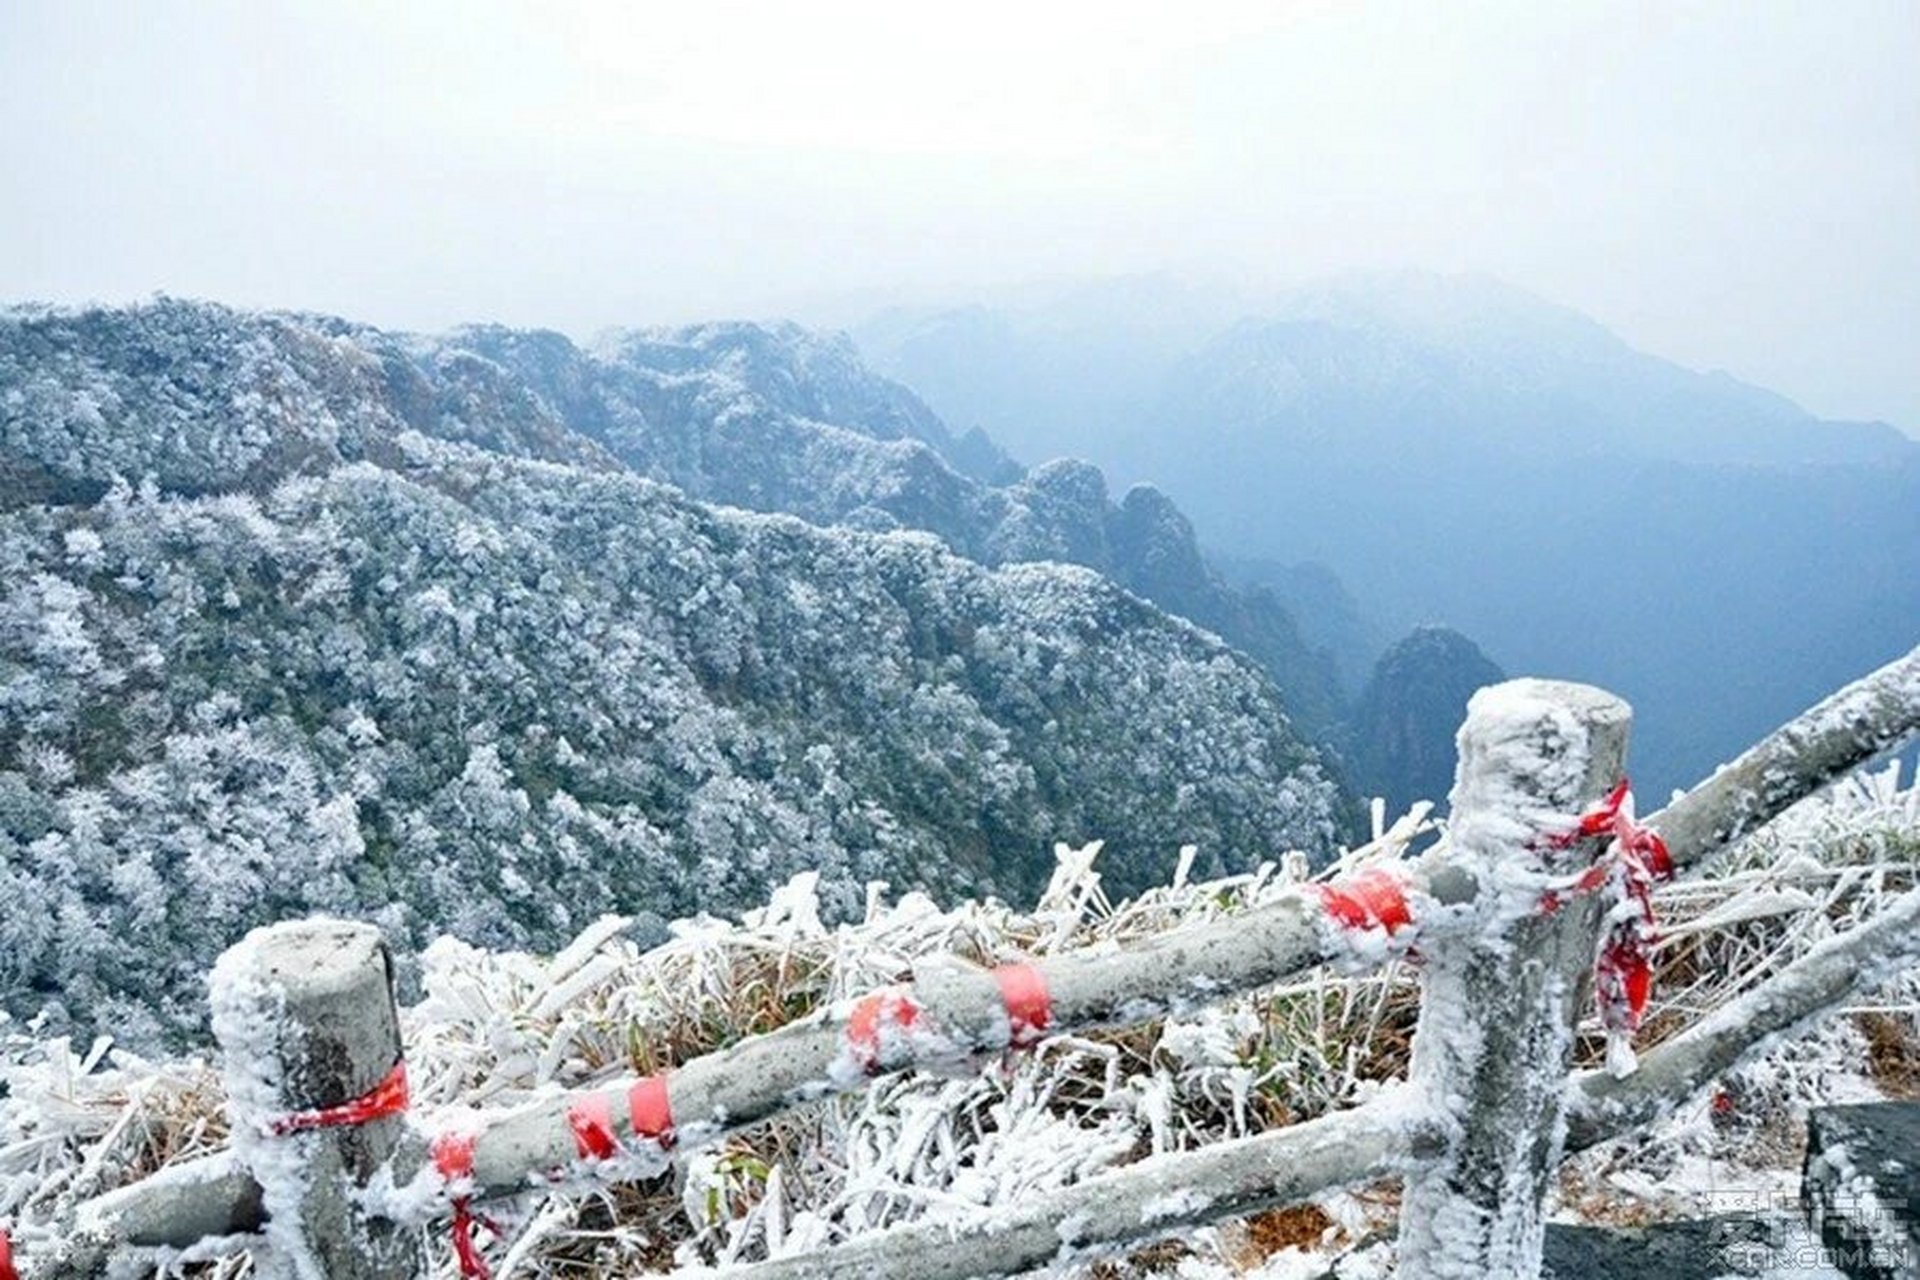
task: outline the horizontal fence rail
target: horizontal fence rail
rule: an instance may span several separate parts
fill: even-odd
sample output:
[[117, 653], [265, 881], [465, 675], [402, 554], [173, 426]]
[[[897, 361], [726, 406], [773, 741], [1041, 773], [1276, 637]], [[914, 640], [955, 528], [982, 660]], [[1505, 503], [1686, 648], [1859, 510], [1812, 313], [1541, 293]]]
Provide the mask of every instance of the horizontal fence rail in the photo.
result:
[[1028, 1200], [1010, 1208], [985, 1210], [968, 1217], [910, 1224], [864, 1235], [829, 1250], [731, 1267], [716, 1273], [740, 1280], [967, 1280], [976, 1276], [1012, 1274], [1060, 1261], [1090, 1260], [1145, 1239], [1189, 1232], [1198, 1225], [1298, 1201], [1330, 1188], [1365, 1182], [1439, 1155], [1449, 1139], [1448, 1127], [1431, 1113], [1416, 1113], [1403, 1085], [1394, 1097], [1255, 1136], [1220, 1141], [1194, 1151], [1155, 1157]]
[[[1303, 1200], [1317, 1194], [1431, 1164], [1451, 1134], [1419, 1095], [1403, 1084], [1385, 1099], [1257, 1136], [1215, 1143], [1198, 1151], [1165, 1155], [1072, 1185], [1035, 1202], [1032, 1213], [1075, 1224], [1070, 1239], [1029, 1233], [994, 1234], [1008, 1215], [999, 1211], [870, 1233], [831, 1250], [727, 1268], [728, 1280], [803, 1280], [804, 1276], [862, 1277], [866, 1280], [955, 1280], [1034, 1269], [1066, 1256], [1094, 1256], [1101, 1248], [1120, 1249], [1210, 1222]], [[1920, 959], [1920, 890], [1911, 890], [1871, 923], [1831, 940], [1641, 1059], [1639, 1070], [1622, 1080], [1603, 1072], [1577, 1072], [1567, 1078], [1567, 1154], [1576, 1153], [1653, 1121], [1762, 1052], [1783, 1033], [1813, 1020], [1897, 967]], [[1163, 1216], [1089, 1213], [1128, 1193], [1138, 1205], [1142, 1186], [1161, 1187]], [[1255, 1169], [1272, 1178], [1267, 1190], [1249, 1186]], [[1340, 1148], [1336, 1156], [1322, 1156], [1325, 1144]]]
[[[378, 1223], [415, 1223], [494, 1195], [524, 1193], [582, 1165], [629, 1158], [637, 1175], [664, 1168], [670, 1142], [689, 1148], [888, 1071], [1019, 1048], [1045, 1034], [1133, 1023], [1263, 989], [1328, 960], [1365, 967], [1419, 942], [1425, 957], [1472, 945], [1501, 889], [1499, 868], [1469, 847], [1457, 812], [1452, 836], [1422, 857], [1348, 876], [1351, 887], [1310, 885], [1227, 919], [1177, 929], [1115, 951], [1058, 954], [1000, 971], [923, 960], [903, 986], [687, 1062], [663, 1078], [625, 1078], [481, 1118], [463, 1139], [463, 1161], [449, 1166], [427, 1134], [394, 1118], [384, 1146], [327, 1129], [300, 1136], [303, 1160], [333, 1150], [353, 1182], [374, 1187], [358, 1201], [375, 1222], [339, 1226], [373, 1259], [392, 1233]], [[1000, 1274], [1071, 1252], [1122, 1243], [1399, 1170], [1427, 1170], [1457, 1158], [1461, 1116], [1438, 1120], [1377, 1102], [1364, 1109], [1103, 1174], [1045, 1199], [1053, 1209], [1087, 1196], [1071, 1238], [1043, 1239], [1021, 1210], [984, 1213], [976, 1229], [995, 1239], [989, 1266], [961, 1272], [949, 1224], [876, 1233], [823, 1255], [736, 1268], [743, 1276]], [[1690, 868], [1840, 776], [1920, 732], [1920, 648], [1799, 715], [1646, 822], [1680, 869]], [[1731, 1005], [1655, 1051], [1631, 1075], [1581, 1074], [1564, 1090], [1569, 1151], [1641, 1122], [1711, 1080], [1759, 1043], [1841, 1001], [1876, 964], [1912, 957], [1916, 891], [1873, 923], [1826, 944], [1739, 1000], [1747, 1021], [1733, 1026]], [[256, 1171], [288, 1146], [286, 1136], [237, 1131], [235, 1150], [165, 1169], [79, 1207], [66, 1246], [44, 1260], [45, 1276], [97, 1274], [102, 1260], [123, 1247], [187, 1247], [273, 1228], [275, 1208]], [[259, 1115], [357, 1098], [358, 1079], [308, 1080], [305, 1097], [262, 1100]], [[1595, 943], [1598, 908], [1586, 902], [1532, 941], [1571, 930], [1554, 945], [1563, 958]], [[1565, 814], [1597, 798], [1598, 779], [1619, 767], [1581, 738], [1586, 767], [1574, 791], [1546, 806]], [[949, 1241], [925, 1256], [931, 1270], [843, 1269], [890, 1246], [912, 1253], [921, 1237]], [[1588, 710], [1616, 701], [1581, 687], [1512, 682]], [[1167, 1176], [1193, 1191], [1180, 1205], [1150, 1189]], [[1566, 1051], [1558, 1032], [1538, 1049], [1548, 1058]], [[1118, 1208], [1128, 1195], [1147, 1198], [1133, 1218]], [[1391, 878], [1386, 906], [1371, 894], [1382, 874]], [[311, 1225], [315, 1212], [280, 1210], [282, 1217]], [[392, 1013], [382, 957], [379, 1001]], [[255, 1079], [228, 1083], [237, 1101]]]

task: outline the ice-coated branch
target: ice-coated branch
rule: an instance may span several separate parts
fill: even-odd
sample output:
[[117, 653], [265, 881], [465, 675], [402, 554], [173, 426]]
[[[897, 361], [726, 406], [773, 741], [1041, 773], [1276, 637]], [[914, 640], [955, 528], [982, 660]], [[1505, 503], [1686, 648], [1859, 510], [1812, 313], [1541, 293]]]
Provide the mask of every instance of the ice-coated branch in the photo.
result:
[[1186, 1231], [1199, 1224], [1297, 1202], [1325, 1190], [1364, 1182], [1400, 1167], [1405, 1161], [1429, 1158], [1446, 1140], [1439, 1122], [1400, 1092], [1361, 1107], [1252, 1137], [1214, 1143], [1194, 1151], [1152, 1158], [1013, 1205], [986, 1208], [963, 1218], [902, 1226], [866, 1235], [827, 1250], [724, 1269], [729, 1280], [965, 1280], [971, 1277], [1017, 1274], [1058, 1261], [1093, 1258], [1123, 1246]]
[[[695, 1058], [669, 1075], [665, 1084], [677, 1134], [683, 1142], [697, 1142], [729, 1129], [747, 1126], [811, 1098], [818, 1098], [835, 1090], [828, 1071], [842, 1052], [844, 1029], [830, 1022], [816, 1020], [795, 1024], [741, 1042], [728, 1050]], [[635, 1080], [628, 1077], [605, 1087], [557, 1095], [493, 1116], [475, 1134], [473, 1175], [477, 1197], [525, 1191], [532, 1175], [564, 1168], [579, 1157], [566, 1117], [582, 1096], [604, 1094], [614, 1136], [625, 1143], [635, 1138], [626, 1100]]]
[[[1033, 962], [1049, 989], [1055, 1027], [1062, 1029], [1140, 1020], [1278, 980], [1322, 959], [1323, 938], [1303, 895], [1291, 894], [1232, 919], [1160, 936], [1122, 951], [1090, 955], [1062, 954]], [[793, 1106], [861, 1082], [864, 1074], [849, 1059], [845, 1013], [795, 1024], [689, 1061], [670, 1074], [665, 1087], [680, 1140], [691, 1143], [758, 1122]], [[183, 1247], [210, 1235], [259, 1230], [264, 1223], [258, 1186], [246, 1171], [217, 1157], [172, 1168], [88, 1203], [82, 1216], [94, 1234], [132, 1244]], [[579, 1157], [567, 1114], [585, 1095], [605, 1095], [610, 1127], [622, 1142], [634, 1137], [624, 1098], [635, 1081], [627, 1077], [593, 1089], [557, 1094], [488, 1118], [474, 1131], [473, 1176], [475, 1198], [522, 1192], [543, 1172], [565, 1169]], [[916, 1055], [950, 1058], [1005, 1050], [1010, 1032], [1000, 991], [990, 972], [946, 959], [923, 963], [907, 992], [936, 1034], [888, 1038], [884, 1062], [890, 1068], [910, 1065]], [[427, 1163], [426, 1142], [415, 1134], [393, 1156], [393, 1181], [408, 1184]]]
[[1618, 1080], [1603, 1072], [1578, 1072], [1569, 1084], [1568, 1150], [1579, 1150], [1659, 1117], [1792, 1029], [1828, 1013], [1853, 994], [1920, 958], [1920, 888], [1906, 892], [1869, 922], [1823, 942], [1760, 985], [1712, 1012], [1683, 1032], [1643, 1056], [1636, 1072]]
[[[1227, 921], [1167, 933], [1123, 949], [1095, 954], [1064, 953], [1031, 962], [1048, 989], [1054, 1029], [1075, 1029], [1137, 1021], [1277, 981], [1322, 959], [1324, 941], [1311, 915], [1318, 909], [1299, 894], [1291, 894]], [[758, 1122], [802, 1102], [858, 1084], [865, 1073], [850, 1057], [846, 1017], [843, 1011], [755, 1037], [688, 1062], [666, 1077], [669, 1102], [682, 1141], [696, 1141]], [[927, 1060], [947, 1061], [1006, 1049], [1011, 1032], [1001, 991], [991, 972], [945, 958], [921, 961], [902, 993], [918, 1009], [917, 1032], [885, 1036], [877, 1064], [893, 1070]], [[571, 1096], [536, 1102], [492, 1121], [476, 1135], [475, 1180], [483, 1192], [523, 1190], [530, 1172], [563, 1166], [576, 1155], [565, 1119]], [[621, 1102], [632, 1080], [606, 1085], [619, 1137], [632, 1136]]]
[[1920, 647], [1850, 684], [1776, 730], [1647, 821], [1666, 841], [1677, 868], [1697, 863], [1873, 757], [1920, 734]]
[[231, 1150], [165, 1167], [142, 1180], [91, 1199], [83, 1206], [77, 1223], [53, 1255], [37, 1259], [27, 1275], [43, 1280], [84, 1280], [107, 1273], [109, 1257], [120, 1248], [183, 1248], [203, 1240], [257, 1233], [264, 1220], [260, 1185]]
[[[866, 1236], [827, 1251], [727, 1269], [727, 1280], [892, 1280], [923, 1276], [951, 1280], [1008, 1274], [1168, 1234], [1192, 1225], [1237, 1216], [1386, 1173], [1438, 1166], [1450, 1135], [1444, 1118], [1410, 1109], [1419, 1092], [1408, 1090], [1389, 1101], [1266, 1134], [1123, 1168], [1007, 1210], [988, 1210], [959, 1221], [912, 1225]], [[1863, 927], [1829, 940], [1764, 984], [1644, 1057], [1637, 1073], [1620, 1080], [1604, 1072], [1577, 1073], [1568, 1083], [1568, 1151], [1575, 1151], [1645, 1123], [1793, 1027], [1829, 1012], [1849, 995], [1920, 955], [1920, 891], [1915, 889]]]

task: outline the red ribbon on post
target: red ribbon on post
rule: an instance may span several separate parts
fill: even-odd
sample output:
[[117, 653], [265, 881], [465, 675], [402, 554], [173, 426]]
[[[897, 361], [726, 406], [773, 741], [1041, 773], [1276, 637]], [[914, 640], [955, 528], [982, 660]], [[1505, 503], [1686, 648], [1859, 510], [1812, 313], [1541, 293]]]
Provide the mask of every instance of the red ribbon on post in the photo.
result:
[[0, 1228], [0, 1280], [19, 1280], [12, 1257], [12, 1246], [9, 1229]]
[[571, 1104], [566, 1112], [566, 1121], [574, 1137], [579, 1158], [603, 1160], [610, 1158], [616, 1153], [618, 1144], [612, 1129], [611, 1101], [606, 1094], [597, 1092], [585, 1095]]
[[[583, 1094], [569, 1105], [565, 1116], [580, 1159], [606, 1160], [618, 1154], [620, 1144], [613, 1125], [613, 1099], [606, 1091]], [[674, 1125], [665, 1073], [640, 1079], [627, 1089], [626, 1099], [632, 1134], [670, 1148], [674, 1141]], [[472, 1237], [477, 1218], [470, 1209], [470, 1195], [452, 1198], [453, 1245], [462, 1276], [472, 1280], [489, 1280], [490, 1273]], [[431, 1150], [435, 1168], [449, 1186], [472, 1176], [475, 1140], [471, 1135], [447, 1133], [435, 1137]]]
[[352, 1127], [406, 1112], [410, 1099], [406, 1065], [403, 1058], [367, 1093], [338, 1105], [301, 1112], [292, 1112], [267, 1122], [265, 1129], [270, 1136], [286, 1136], [293, 1133], [336, 1127]]
[[1010, 1034], [1009, 1043], [1012, 1048], [1027, 1048], [1042, 1039], [1053, 1021], [1050, 995], [1043, 975], [1030, 965], [1007, 964], [994, 969], [994, 974], [1009, 1021]]
[[[351, 1127], [407, 1112], [411, 1100], [406, 1064], [403, 1058], [367, 1093], [338, 1105], [284, 1115], [265, 1124], [268, 1135], [279, 1136], [334, 1127]], [[468, 1195], [451, 1200], [453, 1244], [462, 1275], [470, 1280], [489, 1280], [490, 1272], [472, 1237], [474, 1220]], [[474, 1137], [461, 1134], [441, 1134], [432, 1141], [429, 1152], [439, 1175], [449, 1183], [472, 1176]], [[16, 1280], [9, 1266], [0, 1265], [0, 1280]]]
[[[1614, 882], [1622, 902], [1631, 902], [1634, 909], [1613, 920], [1599, 950], [1595, 966], [1596, 1000], [1613, 1049], [1630, 1051], [1630, 1039], [1640, 1026], [1653, 986], [1652, 956], [1659, 939], [1652, 899], [1653, 885], [1672, 877], [1674, 868], [1669, 850], [1658, 834], [1636, 822], [1630, 782], [1624, 777], [1598, 806], [1583, 814], [1574, 829], [1548, 837], [1548, 847], [1563, 850], [1584, 839], [1611, 838], [1600, 858], [1573, 883], [1571, 893], [1592, 892]], [[1543, 910], [1557, 911], [1562, 897], [1550, 892], [1543, 900]]]
[[664, 1148], [673, 1146], [675, 1139], [675, 1126], [670, 1104], [665, 1072], [638, 1080], [628, 1091], [629, 1120], [633, 1133], [638, 1137], [655, 1140]]

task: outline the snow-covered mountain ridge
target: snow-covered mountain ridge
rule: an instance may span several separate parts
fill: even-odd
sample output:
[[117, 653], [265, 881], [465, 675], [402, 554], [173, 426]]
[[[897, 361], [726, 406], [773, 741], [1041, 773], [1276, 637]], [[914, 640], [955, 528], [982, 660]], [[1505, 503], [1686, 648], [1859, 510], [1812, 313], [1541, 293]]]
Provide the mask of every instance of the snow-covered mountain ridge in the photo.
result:
[[[1329, 849], [1346, 810], [1265, 673], [1214, 638], [1083, 568], [1033, 562], [987, 567], [920, 533], [831, 528], [713, 505], [636, 473], [635, 462], [683, 448], [717, 501], [757, 484], [803, 486], [777, 466], [758, 480], [731, 464], [753, 452], [797, 468], [789, 445], [817, 444], [872, 465], [852, 485], [866, 507], [917, 468], [972, 492], [915, 431], [911, 409], [823, 377], [811, 393], [853, 423], [814, 430], [748, 390], [736, 367], [649, 370], [562, 363], [642, 389], [605, 399], [604, 439], [574, 428], [473, 340], [395, 338], [337, 321], [165, 303], [123, 312], [13, 313], [0, 328], [0, 873], [7, 1005], [26, 1015], [49, 1005], [140, 1040], [199, 1021], [199, 979], [214, 954], [254, 923], [315, 911], [373, 913], [402, 948], [447, 930], [486, 946], [552, 946], [601, 910], [735, 910], [800, 869], [818, 870], [827, 903], [850, 910], [875, 878], [942, 894], [1031, 891], [1054, 839], [1106, 837], [1116, 886], [1150, 884], [1188, 840], [1214, 871], [1246, 866], [1287, 848]], [[699, 352], [701, 336], [652, 345]]]
[[0, 452], [0, 506], [61, 496], [96, 497], [114, 475], [153, 475], [164, 490], [191, 493], [260, 488], [275, 477], [390, 454], [393, 435], [408, 428], [500, 452], [598, 469], [625, 467], [707, 501], [870, 530], [923, 529], [985, 565], [1052, 559], [1085, 565], [1227, 639], [1270, 670], [1304, 725], [1324, 738], [1340, 719], [1342, 700], [1332, 661], [1307, 640], [1270, 592], [1230, 588], [1201, 558], [1190, 522], [1154, 488], [1138, 485], [1116, 504], [1097, 468], [1061, 461], [1024, 473], [978, 430], [957, 437], [908, 389], [862, 366], [849, 341], [785, 324], [726, 323], [606, 334], [587, 352], [557, 333], [475, 325], [438, 337], [392, 334], [327, 316], [247, 313], [204, 303], [164, 300], [137, 309], [74, 311], [16, 308], [0, 333], [0, 404], [9, 436]]

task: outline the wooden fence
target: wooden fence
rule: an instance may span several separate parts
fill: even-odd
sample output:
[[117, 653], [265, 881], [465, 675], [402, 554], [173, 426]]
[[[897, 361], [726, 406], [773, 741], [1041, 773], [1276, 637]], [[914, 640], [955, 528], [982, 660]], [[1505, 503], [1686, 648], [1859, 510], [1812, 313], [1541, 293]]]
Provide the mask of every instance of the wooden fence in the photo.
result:
[[27, 1277], [97, 1276], [125, 1249], [238, 1249], [260, 1233], [301, 1277], [407, 1277], [419, 1272], [421, 1223], [469, 1213], [468, 1204], [590, 1173], [601, 1178], [659, 1173], [676, 1153], [882, 1073], [1022, 1047], [1049, 1033], [1127, 1024], [1258, 990], [1325, 961], [1365, 967], [1417, 947], [1424, 990], [1410, 1078], [1362, 1107], [1259, 1135], [1150, 1159], [973, 1218], [885, 1229], [820, 1253], [736, 1266], [726, 1274], [759, 1280], [844, 1277], [965, 1280], [1123, 1249], [1145, 1240], [1392, 1174], [1406, 1178], [1398, 1251], [1403, 1276], [1526, 1277], [1538, 1274], [1549, 1186], [1561, 1157], [1645, 1122], [1709, 1085], [1771, 1037], [1799, 1026], [1920, 955], [1920, 889], [1909, 890], [1871, 922], [1832, 939], [1638, 1061], [1570, 1075], [1576, 1024], [1595, 986], [1630, 1025], [1634, 917], [1657, 837], [1677, 875], [1831, 781], [1920, 732], [1920, 648], [1798, 716], [1640, 826], [1604, 802], [1623, 773], [1631, 713], [1624, 702], [1590, 686], [1522, 679], [1481, 692], [1468, 710], [1447, 838], [1422, 856], [1292, 891], [1270, 904], [1101, 954], [1065, 954], [991, 971], [949, 961], [920, 964], [901, 987], [685, 1063], [666, 1077], [628, 1079], [485, 1116], [467, 1132], [429, 1136], [404, 1115], [404, 1065], [387, 952], [375, 929], [338, 921], [298, 921], [255, 932], [216, 967], [215, 1030], [223, 1045], [235, 1140], [229, 1152], [169, 1168], [80, 1206], [65, 1240], [18, 1261]]

